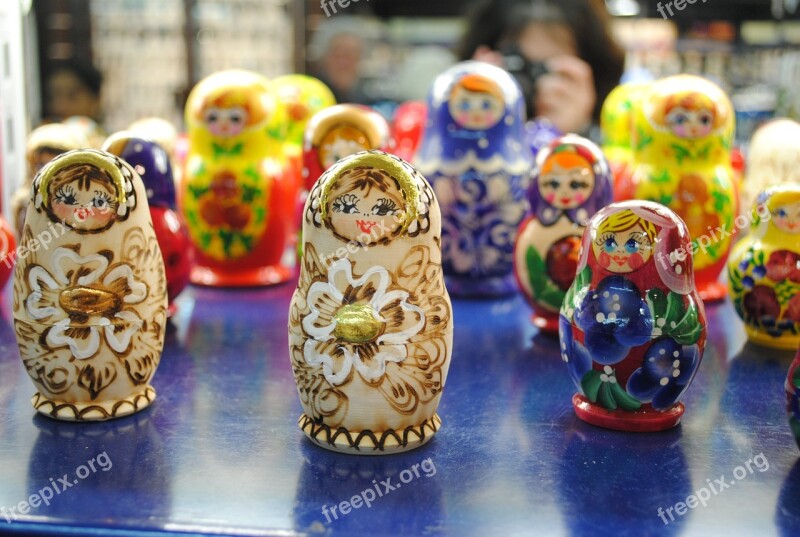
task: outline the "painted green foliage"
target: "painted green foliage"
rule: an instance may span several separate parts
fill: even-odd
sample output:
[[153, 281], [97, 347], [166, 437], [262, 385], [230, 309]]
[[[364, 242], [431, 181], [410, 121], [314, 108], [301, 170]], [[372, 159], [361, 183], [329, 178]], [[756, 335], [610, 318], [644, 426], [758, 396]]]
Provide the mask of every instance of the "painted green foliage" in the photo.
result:
[[551, 307], [556, 310], [560, 308], [563, 302], [566, 293], [557, 286], [548, 275], [546, 264], [535, 248], [529, 246], [526, 252], [526, 264], [529, 281], [535, 300]]
[[654, 322], [654, 335], [660, 336], [662, 335], [671, 337], [678, 343], [682, 345], [693, 345], [698, 341], [702, 333], [702, 325], [699, 319], [699, 313], [697, 305], [691, 300], [685, 305], [683, 296], [670, 290], [668, 294], [659, 289], [651, 289], [647, 292], [646, 300]]

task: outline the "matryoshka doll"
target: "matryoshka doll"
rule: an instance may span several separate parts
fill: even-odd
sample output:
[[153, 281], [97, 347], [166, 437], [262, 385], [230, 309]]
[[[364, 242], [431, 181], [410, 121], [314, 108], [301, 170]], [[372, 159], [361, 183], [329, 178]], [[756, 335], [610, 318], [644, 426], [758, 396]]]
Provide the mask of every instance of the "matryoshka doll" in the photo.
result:
[[399, 156], [405, 160], [409, 161], [413, 160], [420, 144], [427, 117], [427, 108], [424, 102], [420, 101], [409, 101], [398, 106], [394, 113], [392, 123], [392, 131], [395, 144], [394, 154]]
[[385, 454], [413, 449], [429, 441], [442, 424], [436, 411], [446, 381], [452, 349], [453, 314], [442, 273], [440, 243], [440, 214], [435, 196], [425, 179], [406, 162], [398, 157], [378, 151], [361, 152], [338, 161], [318, 180], [306, 203], [303, 221], [304, 254], [297, 288], [292, 299], [289, 317], [289, 344], [292, 366], [304, 412], [298, 423], [310, 440], [325, 448], [346, 453]]
[[790, 367], [785, 384], [787, 407], [786, 405], [791, 431], [799, 449], [800, 447], [800, 349]]
[[690, 239], [685, 225], [674, 212], [657, 203], [631, 200], [612, 204], [599, 211], [590, 221], [583, 235], [581, 256], [575, 281], [568, 292], [561, 310], [560, 325], [561, 355], [579, 392], [573, 398], [573, 408], [580, 419], [597, 426], [624, 431], [658, 431], [676, 426], [685, 410], [680, 398], [693, 379], [701, 360], [706, 338], [706, 319], [703, 304], [695, 288]]
[[189, 136], [189, 147], [180, 196], [181, 207], [196, 253], [196, 261], [190, 279], [195, 284], [224, 287], [266, 285], [281, 283], [290, 277], [293, 266], [292, 256], [285, 255], [295, 228], [293, 217], [298, 188], [281, 154], [282, 145], [274, 138], [282, 126], [283, 112], [267, 79], [257, 73], [241, 70], [228, 70], [210, 75], [196, 85], [189, 96], [186, 108], [186, 120]]
[[525, 143], [524, 123], [524, 102], [518, 85], [509, 73], [488, 63], [469, 61], [457, 64], [437, 77], [433, 84], [428, 101], [428, 120], [416, 160], [419, 171], [430, 180], [440, 204], [442, 212], [443, 264], [450, 293], [463, 296], [499, 296], [516, 291], [513, 267], [515, 242], [518, 228], [527, 210], [526, 191], [533, 159], [530, 150]]
[[742, 194], [741, 199], [743, 210], [747, 210], [755, 205], [759, 194], [771, 186], [787, 183], [800, 183], [800, 123], [787, 118], [779, 118], [767, 122], [756, 130], [751, 139], [747, 153], [747, 165], [745, 169], [745, 179], [742, 185]]
[[686, 223], [692, 240], [696, 282], [701, 297], [705, 300], [719, 300], [727, 295], [727, 286], [717, 280], [726, 263], [731, 248], [734, 222], [738, 209], [738, 191], [730, 155], [733, 138], [734, 119], [731, 101], [718, 86], [707, 80], [693, 75], [677, 75], [652, 82], [643, 92], [634, 117], [634, 153], [633, 198], [654, 201], [667, 205]]
[[602, 105], [600, 117], [600, 124], [602, 140], [601, 146], [604, 154], [608, 160], [614, 179], [614, 192], [616, 202], [632, 198], [634, 194], [632, 190], [633, 186], [631, 182], [633, 159], [632, 137], [634, 112], [640, 105], [639, 99], [643, 91], [647, 87], [647, 83], [626, 83], [618, 86], [611, 91]]
[[128, 415], [147, 407], [157, 395], [149, 383], [160, 361], [166, 325], [167, 291], [161, 254], [152, 224], [143, 183], [133, 168], [113, 154], [90, 149], [81, 149], [59, 155], [43, 168], [32, 183], [31, 205], [26, 217], [13, 286], [13, 307], [14, 325], [22, 361], [37, 390], [32, 401], [37, 411], [52, 418], [72, 421], [103, 420]]
[[748, 337], [753, 342], [771, 347], [793, 350], [800, 346], [800, 182], [770, 187], [760, 195], [756, 205], [750, 214], [738, 216], [736, 221], [751, 222], [751, 233], [735, 246], [728, 264], [728, 282], [733, 303], [738, 314], [743, 319]]
[[532, 213], [521, 224], [515, 247], [515, 272], [519, 286], [534, 310], [533, 323], [545, 332], [557, 333], [558, 329], [558, 316], [564, 297], [576, 274], [582, 234], [589, 217], [612, 201], [611, 173], [608, 164], [599, 148], [591, 141], [576, 135], [567, 135], [557, 139], [537, 154], [536, 165], [528, 194]]
[[176, 195], [170, 159], [166, 151], [155, 142], [137, 137], [130, 131], [122, 131], [112, 135], [106, 140], [103, 149], [123, 159], [137, 171], [144, 184], [153, 226], [164, 261], [170, 315], [175, 313], [175, 299], [188, 284], [193, 263], [193, 251], [187, 230], [176, 210]]
[[379, 113], [365, 106], [350, 104], [339, 104], [325, 109], [315, 114], [308, 123], [305, 131], [303, 161], [304, 165], [303, 175], [306, 189], [310, 191], [320, 176], [341, 158], [366, 150], [374, 150], [393, 151], [393, 144], [389, 124]]
[[14, 194], [11, 201], [11, 207], [12, 223], [17, 236], [21, 236], [30, 195], [31, 184], [35, 176], [43, 166], [58, 155], [71, 150], [89, 147], [89, 143], [85, 137], [79, 130], [60, 123], [53, 123], [40, 126], [33, 130], [28, 137], [26, 149], [26, 157], [28, 168], [28, 175]]

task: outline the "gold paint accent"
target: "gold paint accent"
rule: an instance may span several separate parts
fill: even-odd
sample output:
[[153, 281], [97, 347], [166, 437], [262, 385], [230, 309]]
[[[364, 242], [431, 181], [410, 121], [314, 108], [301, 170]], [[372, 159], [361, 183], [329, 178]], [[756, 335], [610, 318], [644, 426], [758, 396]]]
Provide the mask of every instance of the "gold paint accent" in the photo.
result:
[[333, 331], [333, 335], [338, 339], [346, 341], [350, 343], [362, 343], [373, 341], [383, 331], [384, 323], [375, 318], [373, 308], [368, 304], [350, 304], [343, 307], [333, 316], [337, 323]]
[[91, 149], [78, 149], [59, 155], [44, 167], [41, 172], [42, 178], [39, 187], [39, 193], [42, 197], [42, 203], [46, 208], [49, 204], [47, 189], [49, 183], [56, 174], [64, 168], [76, 165], [90, 164], [107, 172], [112, 179], [117, 189], [116, 201], [121, 205], [127, 204], [127, 197], [125, 192], [124, 181], [121, 170], [116, 165], [115, 157], [107, 152]]
[[106, 315], [118, 311], [121, 307], [121, 299], [114, 293], [105, 290], [87, 287], [71, 287], [62, 291], [59, 296], [59, 304], [68, 314], [91, 315]]
[[405, 209], [403, 213], [403, 220], [400, 227], [400, 233], [404, 232], [413, 221], [417, 219], [418, 215], [419, 187], [415, 184], [413, 174], [393, 157], [382, 151], [373, 150], [356, 154], [346, 158], [333, 165], [322, 177], [322, 191], [320, 197], [320, 212], [321, 220], [325, 221], [328, 216], [328, 201], [331, 191], [340, 177], [345, 173], [359, 167], [370, 167], [378, 169], [388, 174], [397, 181], [401, 188], [405, 203]]

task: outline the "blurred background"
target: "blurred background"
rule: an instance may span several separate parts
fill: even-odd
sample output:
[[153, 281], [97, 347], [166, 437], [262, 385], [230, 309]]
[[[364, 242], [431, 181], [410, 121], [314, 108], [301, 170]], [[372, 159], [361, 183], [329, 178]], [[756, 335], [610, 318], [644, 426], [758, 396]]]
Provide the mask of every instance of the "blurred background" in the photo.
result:
[[[330, 85], [340, 102], [359, 102], [372, 105], [389, 117], [398, 102], [424, 98], [435, 75], [457, 60], [460, 43], [470, 23], [466, 15], [471, 3], [460, 0], [89, 0], [4, 0], [0, 9], [0, 43], [3, 47], [3, 112], [6, 140], [13, 131], [23, 136], [37, 125], [81, 112], [68, 107], [84, 99], [83, 113], [95, 119], [107, 133], [122, 129], [138, 118], [154, 115], [168, 120], [181, 130], [184, 101], [193, 84], [214, 71], [236, 67], [253, 70], [271, 77], [295, 71], [315, 75]], [[586, 0], [608, 13], [610, 32], [625, 53], [622, 81], [643, 80], [683, 72], [705, 75], [719, 83], [732, 95], [737, 111], [737, 142], [746, 142], [756, 124], [771, 116], [800, 117], [800, 11], [797, 0], [661, 0]], [[6, 142], [6, 161], [15, 157]]]

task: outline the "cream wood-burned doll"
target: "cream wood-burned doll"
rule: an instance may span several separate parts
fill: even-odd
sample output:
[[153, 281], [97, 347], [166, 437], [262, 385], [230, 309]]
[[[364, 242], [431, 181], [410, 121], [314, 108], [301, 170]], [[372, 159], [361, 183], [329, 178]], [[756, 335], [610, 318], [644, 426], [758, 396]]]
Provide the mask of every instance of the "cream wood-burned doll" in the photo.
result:
[[146, 194], [140, 176], [126, 163], [110, 153], [83, 148], [59, 155], [42, 169], [32, 183], [31, 202], [19, 248], [13, 290], [14, 327], [23, 364], [38, 390], [32, 401], [37, 411], [53, 418], [72, 421], [103, 420], [127, 415], [145, 408], [156, 398], [150, 380], [158, 366], [164, 340], [167, 305], [167, 292], [163, 262], [151, 220]]
[[303, 223], [304, 254], [297, 291], [293, 295], [289, 319], [289, 342], [292, 365], [303, 409], [299, 424], [306, 435], [318, 445], [336, 451], [365, 454], [385, 454], [413, 449], [427, 442], [438, 429], [441, 423], [436, 411], [447, 376], [452, 347], [452, 310], [441, 269], [441, 216], [435, 196], [427, 181], [404, 160], [379, 151], [359, 152], [337, 162], [318, 180], [305, 204]]

